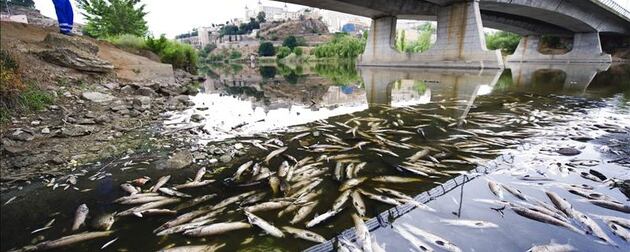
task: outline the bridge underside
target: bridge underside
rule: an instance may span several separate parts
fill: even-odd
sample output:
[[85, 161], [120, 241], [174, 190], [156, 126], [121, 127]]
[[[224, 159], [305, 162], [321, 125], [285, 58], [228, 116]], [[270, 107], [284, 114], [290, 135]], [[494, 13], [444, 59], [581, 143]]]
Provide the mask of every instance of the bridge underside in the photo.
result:
[[[611, 62], [611, 56], [602, 52], [599, 36], [600, 32], [623, 34], [630, 34], [630, 18], [620, 16], [596, 4], [591, 0], [575, 0], [571, 1], [553, 0], [320, 0], [316, 1], [304, 0], [278, 0], [293, 3], [373, 18], [366, 50], [360, 59], [359, 65], [376, 66], [461, 67], [466, 68], [504, 68], [503, 59], [498, 51], [488, 51], [485, 46], [483, 27], [493, 28], [516, 33], [524, 36], [515, 55], [508, 57], [507, 61], [530, 62], [584, 63], [591, 62]], [[398, 53], [393, 47], [396, 33], [396, 18], [405, 19], [438, 20], [437, 42], [434, 47], [428, 51], [420, 54]], [[563, 55], [545, 55], [538, 52], [539, 36], [545, 34], [574, 37], [574, 50]]]

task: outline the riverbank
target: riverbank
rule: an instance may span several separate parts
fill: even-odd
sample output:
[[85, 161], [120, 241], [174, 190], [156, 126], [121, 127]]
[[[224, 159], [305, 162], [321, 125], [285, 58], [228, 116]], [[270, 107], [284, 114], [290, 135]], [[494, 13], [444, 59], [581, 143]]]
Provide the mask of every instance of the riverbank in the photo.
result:
[[[16, 65], [14, 74], [18, 83], [22, 83], [26, 88], [3, 86], [2, 101], [4, 121], [0, 126], [1, 172], [1, 191], [18, 188], [24, 183], [29, 183], [34, 179], [48, 178], [65, 174], [79, 165], [134, 152], [146, 146], [159, 147], [157, 138], [150, 138], [164, 119], [161, 114], [168, 111], [178, 111], [192, 105], [188, 95], [196, 94], [200, 79], [180, 70], [174, 70], [171, 66], [119, 49], [108, 43], [79, 36], [69, 37], [57, 34], [53, 29], [21, 24], [2, 22], [2, 49]], [[37, 107], [25, 106], [33, 99], [37, 99]], [[26, 91], [36, 95], [25, 96]]]

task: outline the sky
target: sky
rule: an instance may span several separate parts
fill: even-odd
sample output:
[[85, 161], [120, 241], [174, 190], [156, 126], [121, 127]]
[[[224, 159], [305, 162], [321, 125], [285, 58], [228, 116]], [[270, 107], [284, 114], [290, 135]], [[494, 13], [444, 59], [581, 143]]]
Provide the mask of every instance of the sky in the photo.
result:
[[[240, 18], [244, 17], [244, 9], [246, 5], [252, 7], [257, 5], [258, 0], [143, 0], [142, 2], [146, 4], [146, 10], [148, 11], [147, 20], [150, 32], [155, 35], [165, 34], [172, 39], [176, 34], [184, 33], [196, 27], [207, 26], [213, 23], [223, 23], [233, 18]], [[37, 9], [39, 9], [43, 15], [56, 19], [56, 17], [52, 0], [34, 0]], [[84, 23], [80, 12], [76, 7], [76, 2], [72, 0], [75, 14], [75, 22]], [[263, 4], [267, 6], [275, 6], [282, 7], [284, 3], [266, 0], [262, 0]], [[630, 0], [614, 0], [627, 9], [630, 10]], [[289, 4], [289, 10], [295, 10], [301, 8], [300, 6]]]

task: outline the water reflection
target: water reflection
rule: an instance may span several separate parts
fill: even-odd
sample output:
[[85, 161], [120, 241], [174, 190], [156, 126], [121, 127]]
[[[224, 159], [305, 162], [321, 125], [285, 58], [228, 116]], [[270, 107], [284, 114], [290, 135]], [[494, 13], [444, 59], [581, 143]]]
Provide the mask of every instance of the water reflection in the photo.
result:
[[[357, 69], [353, 63], [321, 64], [297, 65], [263, 65], [254, 67], [239, 65], [214, 65], [202, 70], [210, 77], [203, 85], [201, 93], [193, 98], [196, 107], [173, 116], [167, 125], [171, 127], [190, 127], [190, 123], [200, 125], [207, 134], [203, 140], [218, 140], [238, 136], [249, 136], [258, 133], [285, 129], [290, 126], [302, 124], [339, 115], [361, 111], [376, 106], [404, 107], [450, 99], [458, 100], [468, 105], [453, 117], [463, 118], [479, 95], [486, 95], [498, 90], [525, 91], [540, 94], [556, 93], [561, 94], [584, 95], [591, 83], [599, 77], [601, 81], [610, 80], [606, 76], [619, 76], [619, 73], [609, 73], [610, 64], [580, 64], [546, 65], [521, 63], [509, 65], [507, 70], [488, 69], [484, 70], [401, 68], [376, 68], [364, 67]], [[621, 68], [622, 74], [628, 68], [616, 66], [612, 70]], [[597, 88], [612, 86], [597, 84]]]

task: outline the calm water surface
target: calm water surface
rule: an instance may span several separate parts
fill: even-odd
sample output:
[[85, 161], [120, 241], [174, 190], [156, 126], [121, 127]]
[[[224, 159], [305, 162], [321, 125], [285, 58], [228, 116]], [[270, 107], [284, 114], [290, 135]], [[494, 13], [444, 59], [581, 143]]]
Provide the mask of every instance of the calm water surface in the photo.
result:
[[[230, 179], [241, 164], [251, 160], [275, 172], [284, 160], [293, 165], [290, 158], [280, 155], [267, 164], [263, 161], [275, 145], [287, 146], [287, 154], [299, 160], [310, 157], [321, 162], [317, 167], [318, 174], [282, 182], [285, 189], [306, 179], [322, 180], [310, 191], [318, 193], [311, 201], [317, 205], [305, 219], [295, 224], [290, 224], [293, 212], [278, 218], [278, 210], [255, 212], [258, 216], [278, 227], [291, 226], [305, 229], [305, 223], [330, 209], [341, 193], [338, 187], [349, 178], [336, 179], [334, 173], [337, 163], [366, 163], [365, 167], [351, 176], [366, 180], [353, 188], [375, 194], [378, 187], [393, 189], [414, 197], [478, 166], [491, 167], [489, 172], [428, 202], [435, 211], [414, 210], [371, 230], [372, 237], [387, 251], [419, 251], [412, 242], [400, 235], [394, 228], [411, 225], [432, 233], [452, 242], [465, 251], [525, 251], [533, 245], [553, 242], [571, 245], [581, 251], [629, 251], [630, 244], [614, 235], [596, 215], [616, 216], [628, 219], [628, 214], [595, 206], [580, 197], [567, 192], [566, 184], [586, 184], [628, 206], [627, 196], [601, 183], [581, 178], [579, 172], [595, 169], [610, 178], [629, 179], [629, 166], [605, 162], [616, 157], [607, 150], [609, 142], [586, 141], [575, 137], [603, 138], [628, 134], [630, 125], [630, 69], [626, 66], [590, 65], [524, 65], [512, 65], [508, 70], [474, 70], [357, 68], [351, 65], [271, 66], [253, 68], [242, 66], [216, 66], [206, 70], [210, 78], [202, 86], [202, 92], [193, 98], [195, 107], [186, 111], [166, 115], [165, 132], [181, 129], [199, 129], [190, 143], [197, 146], [233, 138], [247, 146], [257, 143], [270, 150], [251, 147], [246, 154], [226, 165], [209, 165], [206, 178], [217, 180], [206, 187], [180, 190], [195, 197], [210, 194], [219, 194], [214, 199], [191, 208], [182, 208], [177, 215], [213, 205], [229, 197], [245, 193], [264, 194], [259, 203], [283, 197], [282, 192], [274, 195], [267, 180], [256, 181], [246, 171], [239, 182]], [[73, 234], [70, 230], [76, 207], [84, 202], [90, 209], [88, 220], [102, 213], [120, 212], [131, 207], [111, 203], [125, 194], [118, 185], [136, 178], [148, 175], [154, 180], [142, 188], [147, 190], [160, 176], [173, 175], [167, 186], [182, 184], [195, 175], [198, 165], [175, 171], [156, 169], [167, 153], [139, 151], [134, 155], [76, 169], [81, 175], [77, 187], [88, 191], [46, 187], [46, 182], [36, 182], [20, 191], [2, 194], [2, 203], [17, 195], [16, 201], [2, 207], [1, 251], [6, 251], [33, 243]], [[293, 251], [307, 249], [317, 243], [296, 239], [287, 234], [285, 238], [274, 238], [257, 227], [204, 238], [195, 238], [177, 234], [158, 237], [152, 230], [176, 216], [127, 216], [116, 219], [111, 237], [93, 240], [68, 247], [63, 251], [96, 251], [109, 240], [119, 238], [104, 250], [115, 251], [153, 251], [168, 247], [203, 244], [225, 244], [222, 251]], [[576, 209], [591, 216], [617, 246], [602, 243], [592, 236], [578, 234], [562, 228], [534, 221], [516, 214], [508, 208], [498, 211], [500, 207], [483, 201], [499, 199], [488, 190], [488, 179], [517, 188], [529, 197], [550, 203], [544, 191], [553, 191], [568, 199]], [[330, 239], [353, 226], [351, 215], [357, 212], [349, 200], [341, 212], [309, 230]], [[430, 149], [430, 156], [417, 161], [433, 170], [424, 176], [403, 169], [408, 158], [424, 148]], [[229, 205], [216, 216], [213, 222], [246, 221], [239, 202]], [[444, 221], [458, 219], [488, 220], [499, 228], [479, 229], [447, 225]], [[363, 195], [367, 220], [393, 207]], [[384, 175], [422, 179], [407, 183], [378, 182], [372, 178]], [[559, 156], [555, 151], [561, 147], [577, 148], [582, 153], [574, 157]], [[597, 166], [575, 166], [576, 159], [597, 161]], [[334, 147], [316, 147], [320, 145], [351, 147], [366, 141], [365, 146], [340, 151]], [[30, 234], [54, 218], [51, 229]], [[516, 203], [522, 202], [505, 191], [504, 199]], [[527, 176], [545, 177], [548, 181], [522, 180]], [[88, 179], [99, 171], [107, 176], [97, 180]], [[295, 141], [290, 139], [304, 133], [309, 133]]]

